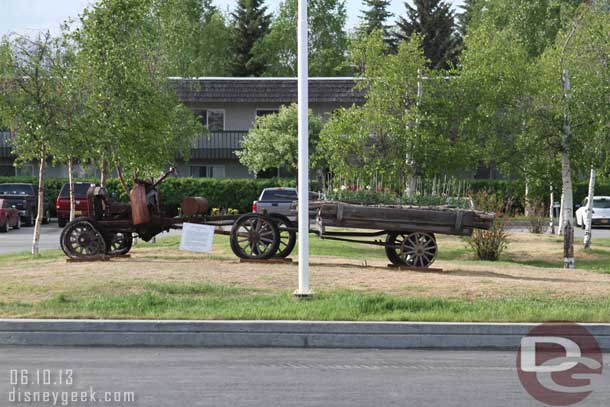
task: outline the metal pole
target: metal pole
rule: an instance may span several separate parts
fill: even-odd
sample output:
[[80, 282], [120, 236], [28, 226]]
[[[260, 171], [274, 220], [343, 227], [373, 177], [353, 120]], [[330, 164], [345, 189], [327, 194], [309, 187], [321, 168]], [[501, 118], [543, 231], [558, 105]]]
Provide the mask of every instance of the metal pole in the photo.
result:
[[308, 145], [309, 141], [308, 128], [308, 23], [307, 0], [298, 0], [298, 126], [298, 240], [299, 246], [298, 289], [294, 294], [297, 298], [311, 295], [309, 284], [309, 156]]

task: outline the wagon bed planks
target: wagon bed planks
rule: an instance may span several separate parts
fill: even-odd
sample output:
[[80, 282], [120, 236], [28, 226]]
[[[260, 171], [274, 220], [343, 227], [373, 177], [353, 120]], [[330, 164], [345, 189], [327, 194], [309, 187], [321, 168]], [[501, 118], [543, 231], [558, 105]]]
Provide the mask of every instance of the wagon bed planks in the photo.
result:
[[317, 211], [317, 215], [325, 226], [367, 229], [379, 229], [387, 231], [420, 231], [428, 233], [437, 233], [451, 235], [470, 236], [474, 228], [485, 229], [490, 229], [496, 214], [471, 210], [445, 208], [441, 207], [386, 206], [371, 206], [348, 204], [340, 202], [325, 201], [323, 202], [312, 202], [311, 207]]

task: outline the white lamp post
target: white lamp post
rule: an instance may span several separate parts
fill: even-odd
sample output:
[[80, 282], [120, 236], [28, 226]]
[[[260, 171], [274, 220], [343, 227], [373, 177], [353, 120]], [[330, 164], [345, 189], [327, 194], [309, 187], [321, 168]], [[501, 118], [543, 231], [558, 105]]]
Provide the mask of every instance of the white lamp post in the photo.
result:
[[299, 245], [298, 270], [298, 288], [294, 295], [298, 297], [305, 297], [311, 295], [309, 284], [309, 160], [308, 107], [308, 19], [307, 0], [298, 0], [298, 7], [298, 122], [298, 241]]

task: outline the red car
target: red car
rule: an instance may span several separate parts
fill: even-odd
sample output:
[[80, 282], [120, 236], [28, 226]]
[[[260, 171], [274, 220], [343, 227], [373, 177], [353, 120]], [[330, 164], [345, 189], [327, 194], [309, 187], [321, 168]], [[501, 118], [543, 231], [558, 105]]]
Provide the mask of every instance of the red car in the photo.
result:
[[[68, 223], [70, 216], [70, 191], [69, 184], [64, 184], [56, 201], [56, 206], [58, 222], [58, 227], [63, 227]], [[87, 191], [93, 185], [90, 183], [74, 183], [75, 205], [75, 217], [89, 216], [89, 209], [87, 197]]]
[[18, 210], [12, 206], [8, 200], [0, 199], [0, 232], [4, 233], [8, 232], [10, 228], [19, 229], [21, 226], [21, 218]]

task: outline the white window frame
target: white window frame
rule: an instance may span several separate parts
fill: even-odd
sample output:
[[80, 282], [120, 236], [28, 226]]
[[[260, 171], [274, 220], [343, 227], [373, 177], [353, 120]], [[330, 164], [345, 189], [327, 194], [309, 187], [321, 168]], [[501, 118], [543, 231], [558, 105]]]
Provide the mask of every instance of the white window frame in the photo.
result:
[[200, 109], [202, 110], [206, 110], [206, 118], [207, 126], [209, 126], [209, 125], [210, 119], [209, 121], [210, 112], [221, 113], [223, 114], [223, 129], [220, 131], [226, 131], [226, 111], [225, 109], [217, 108], [210, 108], [208, 109]]

